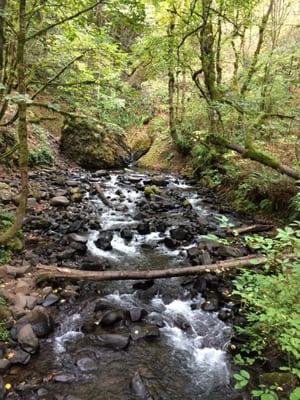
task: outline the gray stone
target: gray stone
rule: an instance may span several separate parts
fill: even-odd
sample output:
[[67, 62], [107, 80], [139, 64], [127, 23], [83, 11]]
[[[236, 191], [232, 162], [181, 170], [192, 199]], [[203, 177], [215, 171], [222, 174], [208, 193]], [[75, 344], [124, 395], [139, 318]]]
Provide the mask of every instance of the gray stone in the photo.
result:
[[54, 294], [49, 294], [45, 299], [43, 302], [43, 306], [45, 307], [49, 307], [53, 305], [59, 301], [59, 297]]
[[3, 373], [9, 368], [11, 364], [9, 360], [5, 359], [0, 359], [0, 373]]
[[55, 196], [57, 197], [53, 197], [50, 202], [52, 206], [64, 207], [68, 206], [70, 203], [70, 202], [67, 197], [63, 196]]
[[97, 365], [96, 365], [95, 361], [90, 358], [86, 357], [79, 359], [76, 364], [81, 371], [85, 372], [92, 371], [97, 369]]
[[107, 335], [103, 335], [97, 336], [101, 345], [107, 347], [111, 348], [115, 350], [120, 350], [124, 349], [128, 346], [129, 342], [129, 336], [125, 336], [117, 334], [105, 334]]
[[25, 324], [20, 330], [17, 338], [18, 342], [23, 350], [31, 354], [35, 354], [38, 349], [39, 345], [39, 341], [33, 330], [31, 325], [29, 324]]

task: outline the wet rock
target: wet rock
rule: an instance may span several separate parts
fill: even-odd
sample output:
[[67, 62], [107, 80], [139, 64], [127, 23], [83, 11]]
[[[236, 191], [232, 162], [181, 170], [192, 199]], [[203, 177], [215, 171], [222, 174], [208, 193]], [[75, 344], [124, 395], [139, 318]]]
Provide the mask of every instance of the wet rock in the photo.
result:
[[11, 365], [26, 365], [29, 363], [31, 356], [30, 354], [20, 349], [19, 349], [15, 351], [10, 359]]
[[99, 236], [95, 243], [96, 246], [101, 249], [105, 251], [108, 251], [112, 249], [111, 240], [112, 242], [113, 237], [113, 233], [108, 231], [104, 231], [99, 233]]
[[99, 339], [101, 345], [111, 348], [115, 350], [121, 350], [126, 348], [129, 344], [129, 336], [125, 336], [117, 334], [108, 334], [104, 335], [97, 336], [98, 340]]
[[72, 248], [68, 248], [58, 253], [56, 256], [58, 260], [64, 260], [72, 258], [76, 253], [76, 250]]
[[227, 308], [223, 308], [219, 311], [218, 316], [218, 318], [223, 321], [225, 321], [232, 317], [233, 314], [231, 309]]
[[160, 337], [160, 332], [157, 326], [149, 325], [138, 325], [131, 328], [130, 335], [133, 340], [145, 339], [148, 340], [154, 340]]
[[172, 229], [170, 230], [170, 234], [171, 238], [175, 240], [182, 241], [191, 239], [191, 235], [190, 234], [185, 228], [180, 227], [178, 228]]
[[9, 360], [5, 359], [0, 359], [0, 374], [2, 374], [6, 371], [7, 371], [11, 364], [11, 362]]
[[217, 299], [215, 298], [210, 298], [205, 301], [205, 302], [201, 304], [201, 309], [204, 311], [210, 311], [208, 312], [218, 311], [219, 307], [219, 303]]
[[83, 259], [80, 264], [80, 268], [83, 270], [90, 271], [102, 271], [106, 269], [106, 268], [110, 268], [110, 266], [109, 261], [108, 261], [104, 259], [100, 259], [97, 257], [90, 256]]
[[154, 222], [153, 226], [155, 231], [163, 233], [166, 231], [167, 227], [167, 225], [162, 221], [157, 221], [155, 222]]
[[71, 241], [81, 243], [86, 244], [88, 240], [88, 237], [86, 236], [75, 233], [71, 233], [69, 236], [69, 237]]
[[90, 359], [92, 358], [85, 357], [78, 360], [76, 364], [77, 364], [78, 368], [83, 372], [85, 372], [92, 371], [97, 369], [97, 366], [94, 360]]
[[87, 249], [87, 245], [85, 243], [77, 242], [72, 242], [70, 245], [70, 247], [76, 251], [78, 253], [82, 255], [84, 255], [86, 253]]
[[241, 250], [232, 246], [227, 246], [223, 245], [218, 249], [218, 253], [221, 257], [226, 258], [233, 258], [242, 257], [244, 254]]
[[165, 246], [170, 249], [174, 249], [178, 246], [178, 242], [174, 239], [168, 237], [166, 238], [165, 238], [163, 242], [164, 242]]
[[63, 400], [81, 400], [79, 397], [71, 395], [68, 395], [64, 397]]
[[187, 254], [189, 259], [193, 259], [199, 256], [200, 254], [200, 249], [196, 246], [194, 246], [188, 249], [187, 250]]
[[0, 377], [0, 400], [4, 400], [5, 396], [5, 389], [4, 382], [1, 376]]
[[103, 316], [100, 322], [100, 325], [104, 327], [109, 327], [114, 325], [119, 322], [123, 320], [124, 316], [124, 313], [121, 311], [107, 311]]
[[137, 230], [139, 234], [143, 235], [150, 234], [150, 226], [148, 222], [142, 222], [144, 223], [139, 223], [137, 227]]
[[35, 310], [30, 313], [29, 313], [24, 317], [25, 321], [27, 320], [31, 325], [34, 332], [38, 338], [42, 338], [47, 336], [54, 331], [54, 323], [53, 319], [50, 314], [45, 311], [39, 310]]
[[133, 289], [138, 290], [146, 290], [150, 288], [154, 285], [154, 281], [153, 279], [149, 279], [149, 280], [137, 282], [132, 285]]
[[144, 309], [137, 307], [130, 309], [129, 312], [130, 318], [132, 322], [138, 322], [142, 320], [147, 314], [147, 311]]
[[61, 207], [65, 207], [69, 205], [70, 203], [70, 202], [67, 197], [63, 196], [56, 196], [51, 199], [50, 204], [53, 206]]
[[97, 301], [95, 305], [94, 312], [96, 313], [100, 311], [100, 312], [104, 312], [108, 311], [109, 307], [109, 305], [101, 299]]
[[132, 231], [128, 229], [123, 229], [122, 231], [121, 229], [120, 235], [122, 238], [128, 241], [132, 240], [134, 235]]
[[37, 393], [38, 397], [42, 397], [47, 396], [48, 392], [48, 390], [44, 388], [41, 388], [37, 390]]
[[138, 371], [136, 371], [131, 381], [131, 388], [133, 392], [139, 399], [144, 400], [152, 400], [152, 398], [149, 393]]
[[31, 325], [30, 324], [26, 324], [19, 331], [17, 339], [22, 349], [28, 353], [32, 354], [36, 353], [39, 347], [39, 341], [33, 330]]
[[97, 327], [97, 326], [94, 320], [92, 319], [88, 319], [90, 320], [85, 321], [82, 326], [81, 329], [82, 332], [86, 334], [89, 334], [94, 333]]
[[66, 383], [74, 381], [76, 379], [75, 375], [71, 374], [58, 374], [53, 377], [53, 381], [55, 382], [62, 383]]
[[168, 184], [167, 179], [166, 177], [162, 176], [155, 176], [151, 178], [149, 183], [156, 186], [166, 186]]
[[54, 294], [52, 294], [52, 293], [48, 295], [45, 299], [42, 304], [45, 307], [49, 307], [55, 304], [59, 301], [59, 297]]

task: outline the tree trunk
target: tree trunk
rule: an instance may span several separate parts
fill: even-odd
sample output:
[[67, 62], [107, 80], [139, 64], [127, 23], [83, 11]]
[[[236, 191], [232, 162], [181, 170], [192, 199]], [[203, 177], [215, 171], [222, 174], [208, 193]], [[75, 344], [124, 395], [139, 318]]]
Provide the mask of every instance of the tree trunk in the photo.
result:
[[18, 93], [25, 98], [19, 100], [18, 106], [19, 118], [18, 128], [19, 150], [19, 167], [21, 178], [21, 188], [19, 204], [17, 209], [14, 223], [9, 229], [0, 236], [0, 245], [5, 245], [9, 240], [13, 238], [18, 231], [22, 226], [26, 210], [28, 191], [28, 154], [27, 131], [27, 106], [25, 97], [26, 93], [25, 72], [26, 65], [25, 64], [24, 54], [26, 39], [26, 0], [20, 0], [19, 5], [19, 30], [18, 35], [17, 58]]
[[263, 16], [261, 24], [259, 28], [259, 34], [258, 41], [251, 65], [250, 66], [244, 83], [241, 89], [241, 94], [243, 95], [249, 88], [249, 86], [256, 70], [257, 63], [258, 61], [258, 57], [262, 48], [264, 40], [264, 36], [267, 26], [268, 21], [274, 5], [275, 1], [276, 0], [271, 0], [269, 4], [268, 9], [265, 15]]
[[4, 64], [4, 58], [5, 38], [5, 31], [4, 27], [5, 23], [5, 18], [4, 20], [3, 14], [5, 11], [6, 4], [6, 0], [0, 0], [0, 75], [2, 78], [2, 72]]
[[169, 126], [170, 134], [174, 142], [176, 143], [177, 139], [176, 123], [175, 110], [174, 102], [175, 92], [175, 77], [174, 54], [174, 40], [175, 20], [175, 16], [173, 12], [171, 14], [170, 21], [168, 29], [168, 59], [169, 57], [168, 64], [168, 93], [169, 115]]
[[177, 277], [189, 275], [197, 275], [212, 272], [220, 273], [232, 269], [243, 267], [250, 267], [254, 265], [263, 265], [267, 260], [267, 258], [263, 256], [248, 256], [230, 260], [217, 262], [218, 263], [198, 266], [181, 268], [182, 267], [159, 270], [129, 271], [102, 271], [98, 272], [90, 271], [83, 271], [66, 268], [40, 265], [36, 274], [37, 281], [39, 282], [51, 279], [58, 279], [58, 278], [75, 280], [96, 281], [130, 280], [159, 279], [164, 278]]
[[231, 143], [224, 138], [216, 135], [211, 135], [209, 139], [211, 143], [215, 144], [215, 145], [224, 147], [230, 150], [232, 150], [242, 155], [244, 158], [252, 160], [269, 167], [277, 171], [278, 172], [296, 180], [300, 180], [300, 172], [288, 166], [283, 164], [277, 159], [271, 155], [265, 152], [252, 148], [251, 149], [245, 148], [235, 143]]

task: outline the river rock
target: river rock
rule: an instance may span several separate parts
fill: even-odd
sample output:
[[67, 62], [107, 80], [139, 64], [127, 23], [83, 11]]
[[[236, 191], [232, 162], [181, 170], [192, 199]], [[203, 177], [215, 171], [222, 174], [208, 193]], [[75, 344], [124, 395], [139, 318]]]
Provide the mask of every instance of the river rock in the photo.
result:
[[83, 333], [88, 334], [94, 333], [97, 327], [97, 326], [94, 320], [93, 319], [89, 319], [85, 321], [84, 320], [83, 326], [82, 324], [81, 330]]
[[130, 333], [131, 338], [136, 341], [136, 340], [143, 339], [150, 340], [154, 340], [160, 337], [160, 332], [157, 326], [151, 325], [136, 325], [131, 328]]
[[4, 382], [1, 376], [0, 377], [0, 400], [4, 400], [5, 396], [5, 389]]
[[2, 374], [10, 367], [11, 363], [9, 360], [5, 359], [0, 359], [0, 374]]
[[118, 310], [116, 311], [107, 311], [103, 316], [100, 322], [100, 325], [104, 327], [109, 327], [114, 325], [119, 322], [123, 320], [124, 316], [124, 314], [122, 311]]
[[137, 307], [130, 309], [129, 312], [130, 318], [132, 322], [138, 322], [142, 320], [147, 314], [147, 311], [144, 309]]
[[101, 345], [111, 348], [115, 350], [120, 350], [124, 349], [128, 346], [129, 342], [129, 335], [127, 336], [116, 334], [108, 334], [104, 335], [97, 336], [98, 340], [99, 339]]
[[241, 250], [232, 246], [229, 246], [223, 245], [218, 249], [218, 253], [221, 257], [226, 258], [233, 258], [242, 257], [244, 254]]
[[217, 299], [215, 298], [210, 298], [205, 301], [205, 302], [201, 304], [201, 309], [204, 311], [208, 311], [210, 312], [214, 311], [218, 311], [219, 307], [219, 303]]
[[86, 244], [88, 240], [88, 237], [82, 234], [82, 235], [75, 233], [71, 233], [69, 236], [69, 238], [71, 241], [81, 243]]
[[268, 387], [273, 385], [277, 385], [281, 387], [286, 392], [291, 390], [298, 385], [298, 381], [295, 375], [294, 375], [289, 372], [271, 372], [267, 373], [262, 373], [260, 376], [260, 384], [265, 385]]
[[120, 231], [120, 236], [124, 239], [128, 241], [131, 241], [133, 239], [133, 235], [134, 236], [132, 231], [126, 228]]
[[112, 248], [111, 242], [113, 238], [113, 233], [109, 231], [102, 231], [104, 232], [100, 232], [98, 238], [95, 243], [96, 246], [101, 249], [107, 251], [111, 250]]
[[44, 307], [49, 307], [55, 304], [59, 301], [59, 297], [54, 294], [50, 293], [52, 294], [50, 294], [44, 299], [43, 304]]
[[29, 363], [31, 356], [30, 354], [20, 349], [19, 349], [15, 351], [10, 359], [11, 365], [26, 365]]
[[164, 242], [165, 246], [170, 249], [174, 249], [178, 246], [178, 242], [174, 239], [168, 237], [166, 238], [165, 238], [163, 242]]
[[90, 358], [86, 357], [79, 359], [76, 364], [77, 364], [78, 368], [83, 372], [85, 372], [92, 371], [97, 369], [97, 365], [96, 365], [95, 361]]
[[22, 349], [28, 353], [33, 354], [37, 352], [39, 345], [39, 341], [33, 330], [31, 325], [30, 324], [26, 324], [19, 331], [17, 339]]
[[184, 228], [182, 227], [178, 227], [180, 228], [175, 228], [170, 230], [170, 234], [171, 238], [180, 241], [182, 241], [190, 239], [191, 237], [190, 233]]
[[76, 254], [76, 250], [73, 248], [68, 248], [58, 253], [56, 256], [58, 260], [66, 260], [71, 258]]
[[55, 382], [62, 383], [68, 383], [74, 381], [76, 379], [75, 375], [71, 374], [58, 374], [53, 377], [53, 381]]
[[70, 203], [70, 202], [67, 197], [63, 196], [55, 196], [57, 197], [53, 197], [50, 202], [51, 205], [59, 207], [65, 207], [69, 205]]
[[40, 309], [42, 310], [35, 310], [30, 313], [27, 314], [23, 319], [28, 320], [31, 325], [34, 332], [38, 338], [42, 338], [47, 336], [54, 331], [54, 321], [50, 314], [44, 310]]
[[139, 234], [144, 235], [149, 234], [150, 232], [150, 226], [148, 222], [142, 222], [144, 223], [139, 223], [137, 227], [137, 230]]
[[150, 178], [150, 182], [148, 182], [152, 185], [159, 186], [166, 186], [168, 184], [167, 179], [165, 176], [152, 176], [154, 177]]
[[152, 400], [152, 398], [149, 393], [138, 371], [137, 370], [131, 380], [131, 388], [133, 392], [139, 399], [144, 400]]

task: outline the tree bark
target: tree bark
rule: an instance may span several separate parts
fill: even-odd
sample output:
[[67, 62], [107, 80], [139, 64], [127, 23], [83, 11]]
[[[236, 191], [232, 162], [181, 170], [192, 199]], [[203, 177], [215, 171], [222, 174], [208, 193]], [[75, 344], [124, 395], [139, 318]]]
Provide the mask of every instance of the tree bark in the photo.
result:
[[0, 245], [5, 245], [9, 240], [13, 238], [22, 226], [26, 210], [28, 193], [28, 154], [27, 131], [27, 106], [25, 97], [26, 93], [25, 70], [26, 69], [24, 53], [25, 53], [26, 33], [26, 0], [20, 0], [19, 5], [19, 30], [18, 34], [17, 57], [18, 92], [24, 98], [19, 101], [18, 105], [19, 119], [18, 128], [19, 150], [19, 167], [21, 178], [21, 188], [19, 204], [17, 209], [14, 223], [7, 231], [0, 235]]
[[216, 135], [215, 136], [211, 135], [209, 139], [211, 143], [215, 144], [215, 145], [224, 147], [230, 150], [232, 150], [242, 155], [244, 158], [252, 160], [269, 167], [277, 171], [278, 172], [296, 180], [300, 180], [300, 172], [288, 166], [283, 164], [273, 156], [267, 153], [253, 148], [249, 149], [243, 147], [235, 143], [231, 143], [224, 138]]
[[4, 56], [5, 38], [5, 31], [4, 27], [5, 23], [5, 19], [3, 16], [4, 11], [5, 13], [6, 1], [7, 0], [0, 0], [0, 14], [1, 12], [0, 19], [0, 71], [1, 75], [0, 76], [2, 76], [2, 72], [4, 64]]
[[174, 102], [175, 92], [175, 78], [174, 55], [174, 40], [175, 20], [175, 16], [173, 12], [171, 14], [170, 21], [168, 29], [168, 84], [168, 94], [169, 116], [169, 126], [170, 134], [174, 142], [176, 143], [177, 139], [176, 123], [175, 110]]
[[53, 266], [38, 265], [38, 270], [36, 274], [36, 278], [38, 282], [53, 279], [63, 279], [91, 281], [103, 281], [126, 280], [134, 280], [157, 279], [183, 276], [190, 275], [197, 275], [212, 272], [220, 273], [232, 269], [243, 267], [250, 267], [254, 265], [263, 265], [267, 260], [267, 258], [263, 256], [247, 256], [230, 260], [222, 261], [212, 264], [190, 267], [180, 268], [182, 267], [159, 270], [129, 271], [102, 271], [98, 272], [90, 271], [83, 271], [66, 268], [62, 268]]

